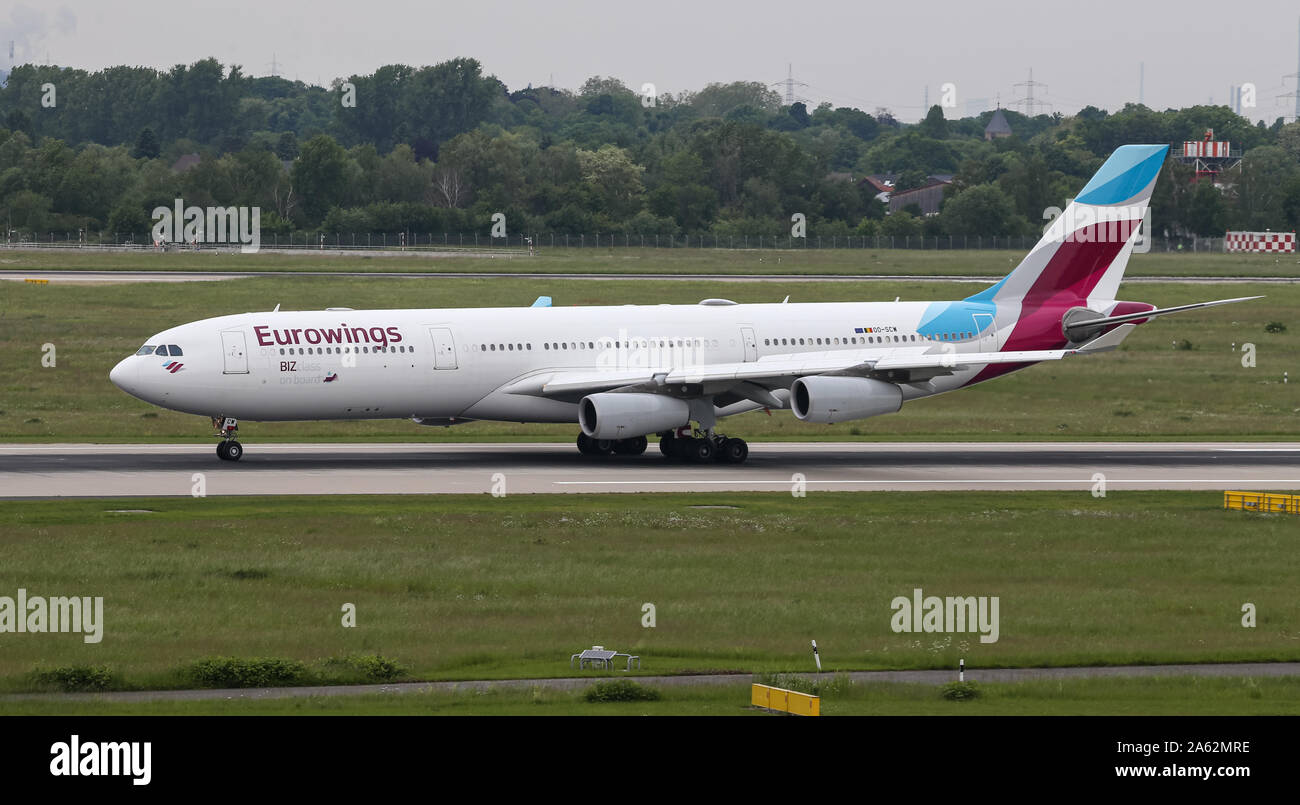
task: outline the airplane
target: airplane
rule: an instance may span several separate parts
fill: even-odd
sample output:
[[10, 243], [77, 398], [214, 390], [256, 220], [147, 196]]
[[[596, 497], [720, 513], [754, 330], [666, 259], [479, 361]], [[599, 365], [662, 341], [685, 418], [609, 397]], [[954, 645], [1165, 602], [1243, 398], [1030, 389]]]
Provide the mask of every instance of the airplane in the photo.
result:
[[532, 307], [436, 309], [273, 311], [220, 316], [165, 329], [111, 369], [110, 381], [128, 393], [160, 407], [210, 417], [217, 432], [219, 458], [237, 462], [245, 452], [237, 439], [239, 421], [407, 418], [421, 425], [448, 426], [478, 420], [578, 424], [577, 448], [586, 456], [642, 455], [654, 435], [667, 458], [738, 463], [748, 458], [748, 443], [718, 431], [719, 420], [748, 411], [786, 409], [805, 423], [838, 423], [898, 412], [906, 402], [968, 387], [1038, 363], [1114, 350], [1138, 325], [1169, 314], [1257, 298], [1227, 299], [1165, 308], [1116, 298], [1168, 145], [1124, 145], [1114, 152], [1013, 271], [982, 292], [957, 301], [740, 304], [716, 297], [696, 304], [555, 307], [543, 296]]

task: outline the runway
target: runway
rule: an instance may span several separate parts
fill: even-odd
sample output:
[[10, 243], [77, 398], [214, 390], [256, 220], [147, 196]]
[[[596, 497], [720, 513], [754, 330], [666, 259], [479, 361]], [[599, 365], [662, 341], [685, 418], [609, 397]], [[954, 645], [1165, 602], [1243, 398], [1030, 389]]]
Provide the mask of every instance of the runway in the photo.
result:
[[1103, 483], [1106, 490], [1300, 490], [1300, 443], [902, 443], [838, 442], [812, 443], [752, 442], [749, 461], [742, 465], [677, 463], [664, 459], [653, 444], [644, 456], [584, 457], [571, 443], [321, 444], [276, 444], [247, 439], [240, 463], [218, 461], [213, 445], [128, 445], [12, 444], [0, 446], [0, 497], [11, 499], [77, 497], [178, 496], [205, 495], [505, 493], [509, 494], [768, 491], [788, 494], [795, 491], [1071, 490], [1088, 493]]
[[[81, 270], [27, 271], [0, 269], [0, 280], [20, 281], [37, 280], [62, 283], [113, 284], [123, 283], [215, 281], [260, 278], [341, 279], [476, 279], [508, 278], [542, 281], [685, 281], [727, 283], [777, 282], [924, 282], [992, 284], [1000, 276], [960, 275], [855, 274], [694, 274], [672, 273], [574, 272], [523, 272], [506, 270], [489, 272], [425, 272], [263, 271], [232, 272], [214, 271], [91, 271]], [[1203, 284], [1292, 284], [1300, 282], [1300, 277], [1126, 276], [1125, 284], [1155, 284], [1178, 283]]]

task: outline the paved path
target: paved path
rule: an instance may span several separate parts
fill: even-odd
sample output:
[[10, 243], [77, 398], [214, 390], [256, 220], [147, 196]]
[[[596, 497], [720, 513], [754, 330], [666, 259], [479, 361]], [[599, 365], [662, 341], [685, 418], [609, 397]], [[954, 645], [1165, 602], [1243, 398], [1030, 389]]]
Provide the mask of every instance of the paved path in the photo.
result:
[[[143, 691], [71, 694], [15, 694], [0, 696], [0, 712], [7, 701], [99, 701], [114, 702], [183, 701], [232, 699], [255, 700], [332, 696], [470, 691], [493, 689], [530, 689], [571, 690], [583, 688], [599, 680], [623, 675], [594, 671], [587, 677], [491, 680], [268, 688]], [[993, 669], [967, 669], [966, 681], [1011, 683], [1038, 680], [1132, 677], [1262, 677], [1300, 676], [1300, 663], [1241, 663]], [[957, 673], [951, 670], [849, 672], [844, 674], [856, 683], [911, 683], [937, 685], [957, 680]], [[641, 684], [664, 687], [752, 683], [753, 677], [747, 674], [708, 674], [704, 675], [632, 676]], [[810, 680], [827, 681], [834, 674], [798, 674]]]
[[218, 461], [213, 445], [127, 444], [122, 445], [0, 444], [0, 497], [25, 498], [192, 495], [196, 473], [202, 473], [207, 495], [486, 493], [504, 481], [505, 493], [791, 491], [796, 483], [806, 484], [807, 491], [856, 490], [1070, 490], [1089, 494], [1102, 474], [1107, 490], [1300, 490], [1300, 443], [993, 443], [753, 442], [748, 462], [742, 465], [676, 463], [664, 459], [653, 445], [644, 456], [584, 457], [569, 443], [452, 443], [276, 444], [247, 439], [240, 463]]

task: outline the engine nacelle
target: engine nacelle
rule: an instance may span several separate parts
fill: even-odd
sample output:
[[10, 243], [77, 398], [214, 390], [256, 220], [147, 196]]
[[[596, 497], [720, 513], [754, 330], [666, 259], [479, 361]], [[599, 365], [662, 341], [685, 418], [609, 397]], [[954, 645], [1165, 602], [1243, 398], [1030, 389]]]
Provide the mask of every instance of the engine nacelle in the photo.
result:
[[830, 424], [897, 412], [901, 407], [903, 399], [901, 388], [895, 384], [870, 378], [839, 376], [810, 376], [795, 380], [791, 387], [790, 403], [795, 416], [802, 421]]
[[579, 402], [579, 423], [584, 434], [594, 439], [626, 439], [672, 429], [687, 424], [690, 419], [690, 406], [685, 400], [660, 394], [606, 392], [586, 396]]

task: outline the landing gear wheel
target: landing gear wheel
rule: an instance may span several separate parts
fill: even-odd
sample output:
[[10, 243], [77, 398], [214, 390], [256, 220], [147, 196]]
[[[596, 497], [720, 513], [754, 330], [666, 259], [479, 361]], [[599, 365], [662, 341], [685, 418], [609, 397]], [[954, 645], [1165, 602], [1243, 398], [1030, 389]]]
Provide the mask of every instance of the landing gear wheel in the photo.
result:
[[237, 441], [232, 440], [224, 443], [226, 447], [225, 452], [225, 458], [230, 461], [237, 461], [242, 457], [243, 451], [242, 445]]
[[229, 460], [228, 450], [229, 442], [225, 441], [221, 441], [217, 443], [216, 449], [216, 453], [219, 459], [224, 460]]
[[648, 439], [644, 436], [618, 440], [614, 445], [614, 452], [619, 455], [640, 455], [644, 453], [648, 445]]
[[708, 462], [713, 460], [717, 451], [712, 441], [706, 438], [704, 439], [692, 439], [685, 446], [685, 451], [686, 455], [698, 462], [703, 463]]
[[594, 439], [584, 434], [580, 434], [577, 438], [577, 447], [582, 454], [594, 456], [601, 455], [607, 455], [613, 451], [615, 443], [613, 440], [598, 439]]
[[662, 455], [668, 458], [673, 458], [676, 456], [675, 445], [676, 440], [674, 436], [662, 436], [659, 442], [659, 448]]
[[728, 438], [723, 441], [720, 449], [718, 455], [719, 460], [728, 463], [738, 464], [743, 462], [747, 459], [748, 453], [748, 445], [743, 439], [735, 438]]

